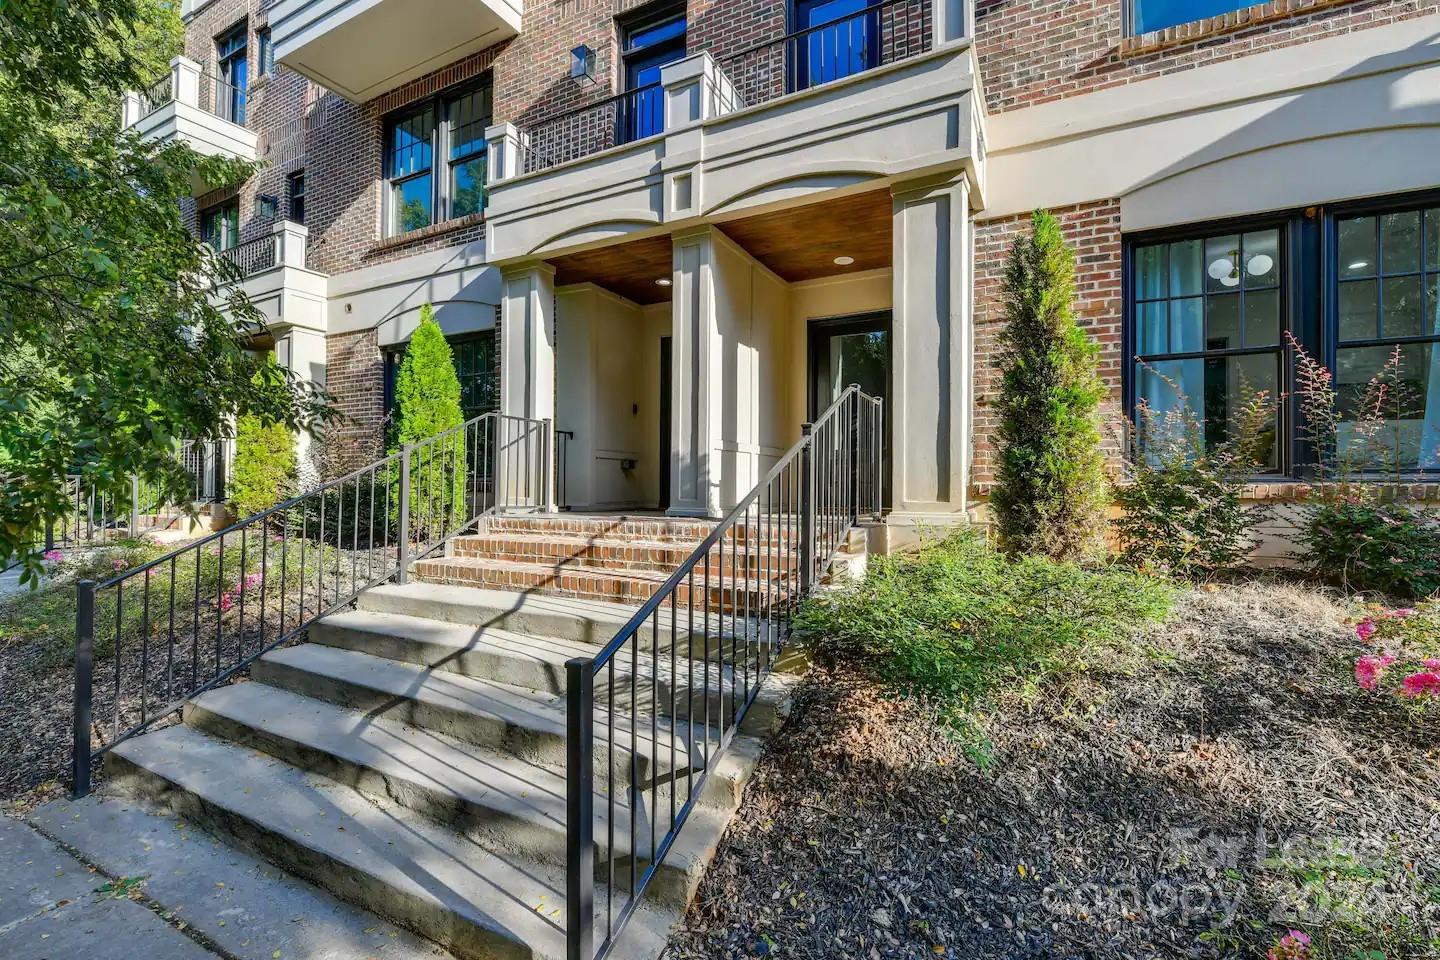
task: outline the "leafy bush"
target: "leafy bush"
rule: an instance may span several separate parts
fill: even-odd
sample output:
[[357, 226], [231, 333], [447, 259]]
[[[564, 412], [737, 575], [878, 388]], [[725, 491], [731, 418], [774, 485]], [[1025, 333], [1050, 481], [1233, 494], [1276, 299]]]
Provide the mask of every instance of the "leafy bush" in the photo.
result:
[[1096, 371], [1097, 347], [1077, 325], [1071, 305], [1074, 297], [1073, 255], [1064, 244], [1058, 221], [1046, 211], [1035, 212], [1031, 236], [1017, 239], [1010, 251], [1003, 278], [1006, 323], [1000, 334], [1001, 391], [996, 404], [999, 412], [997, 485], [990, 499], [1000, 545], [1009, 553], [1033, 554], [1071, 561], [1101, 550], [1106, 489], [1096, 411], [1106, 391]]
[[1306, 551], [1307, 563], [1314, 572], [1345, 587], [1363, 591], [1377, 591], [1402, 600], [1429, 596], [1440, 589], [1440, 522], [1400, 502], [1358, 495], [1347, 497], [1328, 497], [1307, 508], [1305, 524], [1298, 538]]
[[935, 698], [956, 718], [1003, 693], [1035, 694], [1047, 680], [1085, 667], [1088, 659], [1124, 643], [1140, 625], [1165, 617], [1174, 591], [1167, 582], [1117, 566], [1093, 570], [1037, 557], [1006, 558], [976, 534], [965, 531], [924, 547], [918, 554], [874, 558], [866, 579], [832, 594], [819, 594], [807, 600], [799, 613], [796, 627], [813, 636], [820, 652], [861, 657], [870, 663], [882, 678], [907, 694]]
[[1124, 561], [1135, 565], [1157, 568], [1184, 577], [1202, 577], [1235, 567], [1247, 557], [1255, 541], [1250, 531], [1265, 513], [1264, 508], [1243, 505], [1245, 488], [1273, 437], [1274, 406], [1267, 394], [1260, 392], [1243, 405], [1230, 436], [1221, 443], [1206, 446], [1203, 427], [1184, 400], [1161, 413], [1140, 402], [1131, 434], [1133, 446], [1127, 466], [1128, 484], [1118, 486], [1115, 496], [1122, 513], [1114, 522]]
[[[460, 388], [451, 349], [434, 317], [430, 304], [422, 306], [420, 323], [411, 338], [395, 380], [396, 418], [393, 451], [408, 443], [418, 443], [463, 423]], [[427, 447], [424, 453], [415, 455], [411, 464], [412, 483], [409, 508], [412, 531], [423, 537], [437, 534], [448, 519], [465, 513], [465, 438], [460, 431]]]
[[246, 415], [239, 418], [236, 425], [236, 450], [228, 488], [228, 502], [238, 517], [243, 518], [260, 512], [293, 495], [296, 486], [297, 468], [294, 436], [283, 423], [265, 423], [256, 416]]
[[1376, 605], [1355, 626], [1357, 638], [1372, 651], [1357, 658], [1354, 665], [1355, 682], [1363, 689], [1372, 693], [1401, 697], [1422, 710], [1440, 704], [1440, 602], [1422, 604], [1417, 608], [1385, 609]]
[[1306, 552], [1308, 568], [1318, 576], [1360, 591], [1379, 591], [1403, 600], [1428, 596], [1440, 589], [1440, 521], [1399, 501], [1404, 479], [1390, 422], [1390, 414], [1404, 409], [1408, 402], [1402, 355], [1397, 347], [1387, 362], [1343, 408], [1330, 369], [1313, 357], [1292, 337], [1290, 344], [1296, 356], [1297, 395], [1306, 438], [1316, 451], [1319, 484], [1313, 501], [1307, 505], [1299, 539]]

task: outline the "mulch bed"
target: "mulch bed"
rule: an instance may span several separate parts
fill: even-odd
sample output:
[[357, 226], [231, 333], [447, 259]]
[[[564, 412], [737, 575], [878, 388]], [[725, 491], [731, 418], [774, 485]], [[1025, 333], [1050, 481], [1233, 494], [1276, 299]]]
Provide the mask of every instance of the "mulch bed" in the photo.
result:
[[[1292, 926], [1317, 934], [1316, 957], [1347, 957], [1358, 946], [1383, 947], [1386, 960], [1437, 956], [1426, 940], [1440, 933], [1440, 718], [1414, 719], [1397, 704], [1361, 694], [1347, 668], [1359, 651], [1341, 605], [1312, 589], [1278, 583], [1253, 583], [1189, 591], [1168, 624], [1143, 639], [1153, 654], [1134, 667], [1091, 670], [1036, 703], [1004, 705], [990, 724], [994, 763], [982, 770], [923, 706], [890, 697], [853, 664], [815, 668], [804, 682], [793, 719], [772, 743], [681, 930], [671, 942], [668, 960], [714, 960], [766, 956], [805, 958], [1121, 958], [1259, 956]], [[1345, 919], [1356, 915], [1370, 932], [1346, 932]]]

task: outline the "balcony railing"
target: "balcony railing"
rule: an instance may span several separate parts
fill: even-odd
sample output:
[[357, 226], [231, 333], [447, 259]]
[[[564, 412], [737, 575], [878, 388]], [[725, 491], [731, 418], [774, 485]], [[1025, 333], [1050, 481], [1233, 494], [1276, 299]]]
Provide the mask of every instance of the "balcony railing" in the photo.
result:
[[[932, 0], [885, 0], [854, 14], [757, 44], [715, 61], [719, 77], [702, 85], [705, 117], [719, 116], [924, 54], [932, 49], [936, 32]], [[666, 91], [660, 83], [631, 90], [519, 127], [516, 139], [516, 164], [497, 179], [534, 172], [664, 132]]]
[[127, 94], [123, 120], [124, 127], [132, 126], [164, 107], [177, 103], [193, 107], [238, 126], [245, 126], [248, 106], [248, 90], [215, 76], [206, 66], [178, 56], [172, 63], [170, 71], [138, 93]]
[[282, 266], [287, 267], [304, 268], [306, 264], [307, 240], [308, 235], [305, 226], [286, 220], [279, 220], [270, 225], [267, 233], [252, 238], [229, 248], [216, 251], [216, 256], [234, 267], [240, 278], [245, 279]]
[[220, 257], [234, 266], [244, 278], [277, 266], [277, 239], [274, 234], [254, 238], [241, 243], [236, 246], [219, 252]]

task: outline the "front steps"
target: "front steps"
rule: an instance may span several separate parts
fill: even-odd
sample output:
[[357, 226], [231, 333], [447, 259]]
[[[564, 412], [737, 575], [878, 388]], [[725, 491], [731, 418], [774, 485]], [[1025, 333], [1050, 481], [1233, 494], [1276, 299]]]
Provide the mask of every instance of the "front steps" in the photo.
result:
[[[461, 958], [559, 958], [565, 956], [565, 661], [594, 654], [632, 617], [635, 608], [574, 596], [414, 582], [368, 590], [355, 605], [311, 627], [306, 643], [273, 651], [253, 664], [250, 681], [208, 691], [186, 704], [183, 723], [121, 743], [109, 754], [114, 788], [164, 806], [299, 876], [439, 943]], [[645, 870], [652, 828], [663, 838], [676, 790], [693, 782], [706, 751], [718, 749], [719, 718], [729, 716], [767, 651], [752, 620], [717, 615], [709, 633], [661, 615], [642, 626], [634, 654], [616, 662], [618, 692], [612, 752], [605, 732], [612, 710], [597, 686], [595, 754], [597, 905], [604, 904], [613, 864], [617, 910], [629, 881], [631, 836]], [[761, 736], [784, 718], [789, 678], [771, 674], [726, 753], [714, 766], [688, 822], [659, 869], [615, 956], [654, 958], [698, 883], [750, 776]], [[709, 529], [703, 522], [566, 518], [556, 540], [572, 533], [691, 549]], [[480, 534], [510, 543], [534, 538], [537, 519], [504, 519]], [[628, 792], [632, 768], [643, 786], [637, 803]], [[625, 721], [633, 691], [639, 722]]]

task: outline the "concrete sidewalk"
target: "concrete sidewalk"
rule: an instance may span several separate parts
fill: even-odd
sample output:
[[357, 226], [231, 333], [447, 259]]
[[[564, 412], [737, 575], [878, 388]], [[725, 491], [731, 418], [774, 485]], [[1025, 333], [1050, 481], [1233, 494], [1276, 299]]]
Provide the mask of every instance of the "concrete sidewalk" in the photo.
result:
[[10, 960], [67, 960], [76, 956], [96, 960], [213, 960], [217, 955], [185, 935], [142, 903], [129, 898], [105, 877], [92, 871], [56, 844], [20, 821], [0, 816], [0, 852], [6, 867], [0, 871], [0, 955]]

